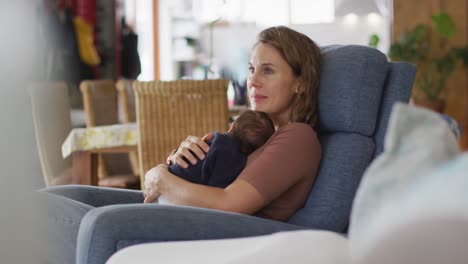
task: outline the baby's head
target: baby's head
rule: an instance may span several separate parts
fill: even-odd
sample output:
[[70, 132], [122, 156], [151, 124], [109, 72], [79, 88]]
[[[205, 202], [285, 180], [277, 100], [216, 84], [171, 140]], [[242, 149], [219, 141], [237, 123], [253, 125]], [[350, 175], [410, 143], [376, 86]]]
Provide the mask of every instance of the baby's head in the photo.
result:
[[240, 115], [236, 120], [231, 127], [229, 131], [236, 138], [240, 141], [241, 151], [247, 155], [251, 153], [259, 147], [263, 145], [271, 136], [275, 131], [274, 126], [271, 120], [266, 113], [257, 111], [247, 110]]

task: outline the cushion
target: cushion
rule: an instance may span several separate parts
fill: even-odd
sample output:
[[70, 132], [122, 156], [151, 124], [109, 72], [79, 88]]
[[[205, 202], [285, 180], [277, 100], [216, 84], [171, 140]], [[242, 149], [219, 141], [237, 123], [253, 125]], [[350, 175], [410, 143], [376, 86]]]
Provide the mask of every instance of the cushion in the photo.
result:
[[450, 116], [442, 113], [440, 115], [443, 120], [446, 121], [449, 127], [455, 136], [457, 140], [460, 140], [461, 138], [462, 131], [463, 131], [459, 123], [454, 119]]
[[358, 134], [346, 133], [328, 133], [319, 137], [322, 147], [322, 159], [318, 175], [304, 207], [289, 220], [289, 223], [296, 224], [313, 228], [317, 228], [339, 232], [343, 232], [347, 227], [353, 199], [360, 180], [371, 160], [374, 150], [374, 143], [372, 139]]
[[374, 137], [375, 137], [376, 147], [374, 157], [378, 156], [383, 151], [384, 139], [387, 128], [390, 115], [394, 102], [401, 102], [408, 103], [411, 93], [411, 89], [408, 85], [408, 83], [412, 84], [414, 80], [416, 72], [416, 66], [402, 62], [395, 62], [390, 64], [390, 66], [386, 81], [386, 87], [391, 87], [391, 89], [384, 89], [381, 102], [380, 115], [377, 125]]
[[[391, 115], [384, 147], [384, 152], [374, 160], [366, 171], [359, 187], [353, 204], [349, 234], [353, 247], [364, 248], [370, 246], [367, 242], [373, 235], [378, 234], [381, 227], [380, 223], [389, 224], [393, 220], [384, 218], [391, 218], [397, 216], [382, 213], [384, 205], [391, 203], [407, 192], [412, 192], [425, 181], [428, 172], [459, 154], [459, 146], [455, 137], [444, 120], [436, 113], [422, 108], [409, 106], [398, 102], [394, 107]], [[407, 200], [402, 200], [394, 206], [402, 207]]]
[[378, 50], [363, 46], [351, 45], [342, 46], [338, 45], [333, 45], [322, 48], [324, 62], [319, 91], [319, 125], [321, 130], [359, 133], [366, 136], [372, 136], [374, 132], [379, 109], [382, 91], [389, 66], [386, 56]]
[[322, 47], [324, 62], [319, 91], [319, 119], [318, 130], [319, 138], [322, 148], [322, 159], [318, 175], [305, 206], [290, 219], [289, 223], [310, 227], [340, 232], [346, 231], [354, 195], [362, 175], [372, 159], [375, 148], [373, 137], [379, 111], [379, 107], [388, 67], [389, 64], [384, 54], [377, 50], [368, 47], [352, 45], [343, 46], [339, 45]]
[[468, 253], [466, 249], [466, 239], [468, 235], [468, 152], [438, 166], [426, 174], [422, 174], [407, 188], [398, 193], [394, 198], [387, 201], [378, 209], [371, 225], [374, 232], [364, 240], [360, 239], [360, 243], [366, 242], [366, 247], [356, 247], [360, 244], [352, 245], [355, 241], [350, 240], [350, 244], [354, 249], [351, 255], [355, 263], [377, 263], [381, 264], [400, 263], [423, 263], [427, 264], [446, 263], [467, 263]]

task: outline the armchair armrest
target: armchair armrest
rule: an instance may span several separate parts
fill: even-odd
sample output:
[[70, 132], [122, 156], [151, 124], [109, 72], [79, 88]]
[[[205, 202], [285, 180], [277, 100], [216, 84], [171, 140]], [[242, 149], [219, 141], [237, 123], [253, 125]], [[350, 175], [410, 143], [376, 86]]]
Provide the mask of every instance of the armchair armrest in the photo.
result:
[[118, 250], [131, 245], [152, 242], [236, 238], [269, 234], [281, 231], [300, 230], [306, 228], [303, 227], [247, 215], [199, 208], [179, 206], [167, 206], [156, 204], [128, 204], [130, 205], [107, 206], [93, 209], [83, 218], [78, 235], [77, 263], [104, 263], [114, 253]]

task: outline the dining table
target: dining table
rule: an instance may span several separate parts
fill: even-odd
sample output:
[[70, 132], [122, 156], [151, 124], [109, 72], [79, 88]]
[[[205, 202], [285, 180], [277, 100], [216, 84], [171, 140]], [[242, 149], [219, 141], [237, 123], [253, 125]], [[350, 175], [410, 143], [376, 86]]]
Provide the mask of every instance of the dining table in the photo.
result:
[[69, 133], [62, 145], [62, 155], [64, 159], [72, 155], [72, 173], [75, 183], [98, 186], [98, 158], [99, 154], [108, 153], [128, 153], [137, 151], [138, 137], [138, 127], [136, 123], [120, 124], [82, 128], [73, 128]]

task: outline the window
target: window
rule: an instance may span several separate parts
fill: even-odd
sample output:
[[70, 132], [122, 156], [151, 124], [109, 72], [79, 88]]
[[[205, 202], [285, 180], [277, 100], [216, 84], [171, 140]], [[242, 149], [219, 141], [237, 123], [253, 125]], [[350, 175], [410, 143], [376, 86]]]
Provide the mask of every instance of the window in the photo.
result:
[[234, 23], [255, 23], [260, 26], [268, 26], [294, 24], [330, 23], [334, 21], [334, 8], [335, 10], [334, 0], [277, 0], [273, 1], [269, 0], [194, 0], [194, 15], [201, 23], [207, 23], [220, 18], [226, 21]]
[[312, 0], [314, 1], [306, 0], [290, 0], [290, 24], [303, 24], [326, 23], [330, 23], [334, 21], [334, 11], [335, 7], [334, 4], [334, 0]]
[[273, 1], [269, 0], [247, 0], [245, 2], [244, 11], [242, 15], [242, 22], [252, 22], [260, 26], [267, 26], [284, 25], [289, 23], [288, 9], [288, 0], [277, 0]]

